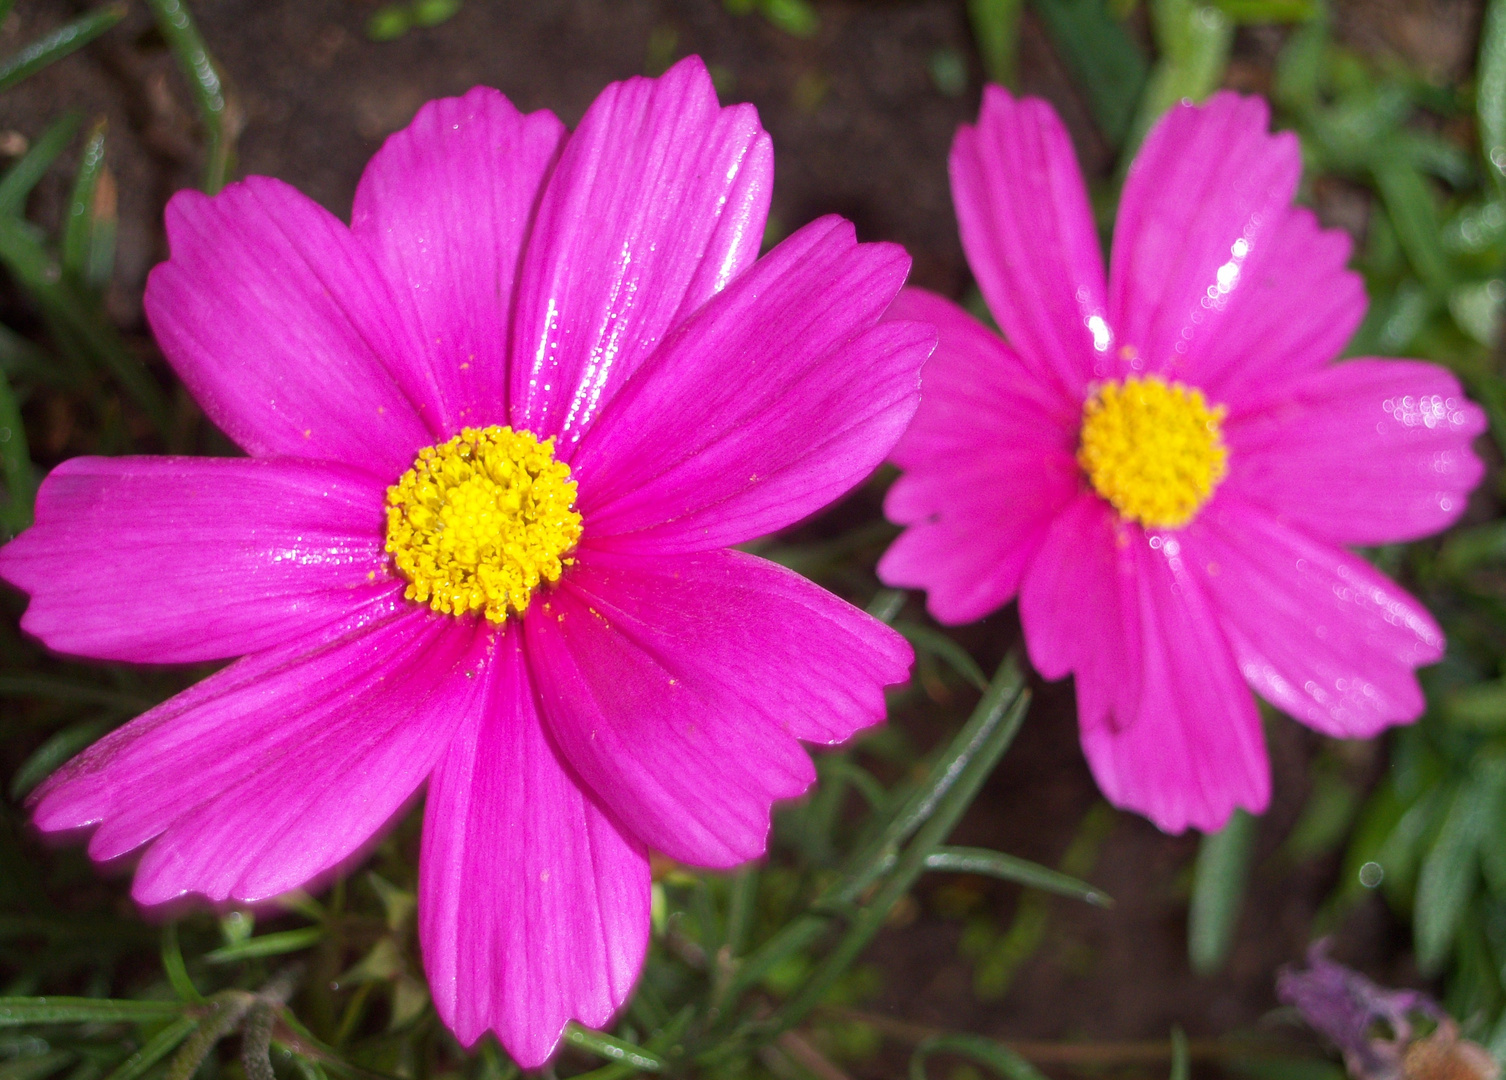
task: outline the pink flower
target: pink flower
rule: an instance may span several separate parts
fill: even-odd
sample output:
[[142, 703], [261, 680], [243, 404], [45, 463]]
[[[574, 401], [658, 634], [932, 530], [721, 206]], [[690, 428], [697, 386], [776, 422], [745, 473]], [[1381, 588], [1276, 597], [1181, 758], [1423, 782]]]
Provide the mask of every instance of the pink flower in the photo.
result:
[[647, 948], [650, 848], [696, 866], [727, 867], [764, 853], [771, 803], [803, 793], [815, 775], [801, 742], [834, 743], [883, 717], [882, 687], [905, 679], [912, 652], [894, 632], [787, 570], [727, 548], [797, 521], [852, 487], [885, 457], [913, 413], [933, 328], [878, 320], [903, 283], [909, 260], [894, 244], [857, 245], [850, 224], [831, 216], [811, 223], [757, 263], [772, 178], [771, 144], [751, 105], [720, 108], [702, 63], [690, 58], [658, 80], [635, 79], [606, 88], [571, 135], [550, 112], [522, 115], [494, 89], [430, 103], [376, 155], [360, 182], [350, 228], [282, 183], [255, 177], [213, 198], [182, 192], [166, 212], [172, 257], [150, 277], [145, 306], [165, 353], [209, 416], [252, 455], [240, 459], [86, 458], [65, 462], [43, 484], [34, 527], [0, 552], [0, 574], [32, 595], [24, 626], [57, 651], [141, 663], [243, 658], [95, 745], [52, 778], [36, 799], [35, 822], [46, 831], [93, 826], [90, 855], [105, 861], [143, 847], [132, 895], [148, 905], [189, 893], [250, 903], [291, 890], [357, 854], [427, 783], [419, 905], [424, 958], [438, 1012], [466, 1045], [492, 1029], [524, 1067], [549, 1058], [568, 1019], [603, 1026], [629, 993]]
[[1349, 240], [1290, 204], [1302, 169], [1296, 137], [1270, 133], [1263, 101], [1219, 93], [1205, 107], [1176, 107], [1149, 134], [1123, 189], [1107, 282], [1094, 223], [1067, 134], [1047, 104], [988, 88], [977, 127], [960, 129], [949, 160], [962, 241], [983, 294], [1009, 344], [940, 296], [906, 290], [889, 316], [937, 324], [941, 343], [923, 373], [923, 404], [892, 458], [904, 472], [888, 495], [886, 514], [907, 528], [879, 564], [888, 584], [927, 588], [929, 609], [944, 624], [968, 623], [1017, 596], [1032, 662], [1047, 679], [1075, 673], [1082, 746], [1100, 787], [1114, 804], [1141, 812], [1166, 831], [1220, 828], [1234, 807], [1264, 810], [1271, 785], [1259, 717], [1247, 687], [1321, 733], [1358, 738], [1418, 717], [1425, 705], [1412, 669], [1440, 658], [1444, 637], [1420, 604], [1342, 546], [1421, 538], [1456, 520], [1483, 469], [1469, 447], [1485, 420], [1449, 373], [1430, 364], [1365, 358], [1331, 365], [1360, 322], [1367, 302], [1360, 279], [1345, 269]]

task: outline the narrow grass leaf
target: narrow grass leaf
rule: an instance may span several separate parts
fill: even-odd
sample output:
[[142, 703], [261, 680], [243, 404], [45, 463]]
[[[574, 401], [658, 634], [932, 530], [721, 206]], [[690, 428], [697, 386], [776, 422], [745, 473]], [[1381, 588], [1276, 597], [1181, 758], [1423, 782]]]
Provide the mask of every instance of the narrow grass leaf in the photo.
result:
[[[115, 721], [110, 717], [97, 717], [64, 728], [45, 741], [22, 765], [14, 775], [10, 789], [11, 798], [20, 802], [39, 784], [61, 765], [113, 727]], [[0, 454], [4, 449], [4, 444], [0, 442]], [[0, 390], [5, 385], [0, 381]]]
[[980, 691], [985, 691], [988, 686], [988, 679], [981, 668], [970, 654], [952, 638], [933, 628], [909, 622], [894, 623], [894, 629], [904, 636], [917, 650], [927, 652], [948, 665], [958, 674]]
[[93, 126], [85, 145], [71, 195], [62, 241], [62, 264], [64, 272], [91, 290], [100, 291], [107, 285], [113, 269], [117, 221], [116, 193], [113, 179], [106, 165], [106, 123], [102, 118]]
[[664, 1071], [665, 1065], [663, 1060], [649, 1051], [628, 1042], [603, 1033], [585, 1028], [572, 1021], [566, 1028], [564, 1038], [573, 1046], [608, 1060], [629, 1065], [641, 1071], [655, 1073]]
[[39, 1055], [27, 1056], [0, 1064], [0, 1080], [40, 1080], [55, 1073], [76, 1060], [76, 1055], [70, 1050], [54, 1050]]
[[925, 864], [927, 870], [984, 875], [1042, 890], [1107, 908], [1114, 902], [1107, 894], [1076, 878], [1033, 862], [993, 850], [971, 847], [940, 847], [927, 857]]
[[1122, 168], [1126, 170], [1134, 150], [1162, 114], [1183, 99], [1202, 102], [1222, 82], [1234, 36], [1234, 20], [1219, 7], [1190, 0], [1153, 0], [1151, 11], [1160, 56], [1147, 84], [1123, 147]]
[[307, 949], [318, 943], [325, 932], [322, 927], [310, 927], [267, 934], [213, 950], [204, 956], [205, 962], [212, 964], [226, 964], [254, 958], [276, 956]]
[[110, 4], [81, 17], [32, 43], [13, 56], [0, 63], [0, 92], [7, 90], [54, 62], [84, 46], [119, 22], [127, 13], [128, 5], [122, 2]]
[[1446, 296], [1453, 284], [1451, 272], [1440, 242], [1440, 223], [1435, 198], [1422, 174], [1414, 164], [1381, 147], [1375, 151], [1372, 171], [1390, 219], [1413, 270], [1435, 296]]
[[64, 997], [0, 998], [0, 1028], [26, 1025], [93, 1022], [146, 1022], [176, 1018], [183, 1013], [183, 1003], [175, 1001], [149, 1001]]
[[1481, 29], [1476, 81], [1476, 111], [1481, 149], [1489, 167], [1488, 171], [1497, 186], [1506, 191], [1506, 0], [1489, 0]]
[[34, 188], [77, 133], [82, 119], [79, 113], [69, 112], [56, 121], [33, 143], [28, 151], [0, 179], [0, 215], [20, 215], [24, 210], [27, 199]]
[[1170, 1073], [1170, 1080], [1190, 1080], [1190, 1058], [1188, 1041], [1185, 1033], [1179, 1025], [1173, 1025], [1170, 1036], [1172, 1051], [1172, 1059]]
[[189, 1003], [202, 1003], [204, 999], [189, 975], [180, 947], [177, 922], [169, 922], [163, 927], [160, 953], [162, 965], [171, 985], [180, 998]]
[[1227, 959], [1244, 902], [1249, 870], [1253, 855], [1258, 819], [1245, 811], [1236, 808], [1223, 830], [1203, 836], [1198, 850], [1189, 920], [1189, 959], [1194, 970], [1204, 976], [1219, 970]]
[[208, 141], [202, 187], [209, 195], [218, 192], [228, 180], [233, 159], [234, 131], [223, 83], [203, 39], [182, 0], [148, 0], [159, 27], [190, 86]]
[[1129, 130], [1139, 100], [1149, 74], [1149, 62], [1101, 0], [1034, 0], [1034, 5], [1056, 49], [1082, 86], [1097, 127], [1111, 145], [1120, 146]]
[[1024, 0], [968, 0], [968, 12], [974, 41], [982, 59], [988, 79], [995, 83], [1012, 88], [1016, 86], [1019, 29]]
[[160, 1031], [111, 1073], [105, 1080], [138, 1080], [180, 1045], [199, 1026], [199, 1019], [192, 1017], [183, 1017], [174, 1021]]
[[35, 468], [31, 459], [19, 402], [8, 379], [0, 374], [0, 472], [5, 488], [5, 501], [0, 507], [0, 528], [7, 537], [13, 537], [32, 523], [35, 499], [38, 483]]
[[940, 1053], [964, 1057], [984, 1066], [1006, 1080], [1046, 1080], [1043, 1074], [1018, 1053], [1006, 1046], [982, 1036], [967, 1034], [942, 1034], [925, 1039], [916, 1048], [909, 1062], [909, 1080], [928, 1080], [925, 1061], [929, 1056]]
[[1428, 975], [1441, 970], [1478, 884], [1478, 848], [1498, 799], [1493, 780], [1478, 772], [1455, 793], [1436, 838], [1423, 859], [1417, 883], [1413, 923], [1418, 968]]

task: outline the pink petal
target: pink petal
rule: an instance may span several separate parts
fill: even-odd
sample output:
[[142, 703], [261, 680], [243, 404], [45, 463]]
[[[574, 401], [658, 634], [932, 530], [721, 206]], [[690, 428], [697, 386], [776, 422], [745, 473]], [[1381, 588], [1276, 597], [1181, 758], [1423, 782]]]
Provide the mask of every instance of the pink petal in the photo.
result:
[[594, 417], [668, 332], [757, 258], [772, 182], [772, 148], [751, 104], [719, 109], [712, 83], [699, 57], [688, 57], [658, 79], [635, 78], [608, 86], [592, 105], [567, 144], [545, 191], [523, 264], [513, 341], [512, 422], [542, 437], [558, 436], [557, 451], [564, 459]]
[[443, 432], [507, 422], [508, 377], [506, 347], [519, 262], [545, 180], [565, 139], [565, 127], [551, 112], [539, 111], [525, 117], [497, 90], [479, 86], [463, 96], [426, 103], [407, 128], [390, 137], [367, 166], [355, 196], [352, 231], [371, 249], [397, 294], [412, 305], [423, 349], [388, 359], [413, 363], [404, 383], [427, 388], [425, 399], [436, 403], [437, 427]]
[[1123, 524], [1111, 508], [1093, 492], [1082, 492], [1061, 513], [1051, 525], [1026, 571], [1020, 589], [1019, 611], [1032, 664], [1046, 679], [1060, 679], [1075, 671], [1079, 721], [1084, 730], [1115, 723], [1114, 717], [1134, 716], [1138, 707], [1143, 664], [1138, 589], [1130, 544], [1142, 541], [1141, 531]]
[[889, 585], [926, 589], [930, 613], [942, 623], [961, 624], [984, 616], [1013, 598], [1025, 568], [1054, 518], [1081, 488], [1072, 448], [1077, 412], [1031, 374], [1010, 348], [955, 304], [921, 289], [903, 291], [885, 318], [931, 323], [939, 329], [939, 347], [923, 369], [921, 405], [891, 458], [905, 471], [890, 489], [884, 507], [889, 520], [908, 527], [879, 562], [879, 576]]
[[1289, 383], [1281, 397], [1251, 412], [1235, 411], [1224, 424], [1230, 471], [1224, 487], [1312, 535], [1336, 543], [1371, 544], [1410, 540], [1442, 530], [1458, 518], [1484, 470], [1469, 443], [1487, 426], [1482, 410], [1465, 398], [1456, 378], [1441, 367], [1420, 362], [1365, 359], [1339, 363]]
[[768, 534], [816, 511], [861, 481], [884, 459], [913, 413], [919, 397], [919, 371], [935, 340], [930, 327], [909, 323], [876, 324], [903, 281], [910, 260], [895, 244], [857, 245], [849, 222], [827, 216], [797, 232], [684, 323], [626, 384], [581, 442], [572, 467], [580, 483], [580, 506], [591, 537], [618, 537], [642, 551], [705, 551]]
[[1300, 148], [1294, 134], [1268, 134], [1268, 109], [1260, 98], [1217, 93], [1204, 106], [1177, 105], [1154, 126], [1131, 167], [1121, 200], [1114, 236], [1110, 289], [1111, 322], [1119, 337], [1123, 371], [1154, 370], [1199, 383], [1202, 363], [1219, 364], [1226, 339], [1234, 350], [1257, 350], [1261, 343], [1233, 341], [1224, 324], [1237, 325], [1235, 301], [1248, 285], [1265, 281], [1267, 253], [1288, 249], [1291, 242], [1277, 243], [1301, 172]]
[[1069, 401], [1080, 402], [1085, 383], [1107, 372], [1112, 335], [1106, 313], [1103, 263], [1093, 217], [1070, 138], [1049, 105], [1037, 99], [1016, 100], [998, 86], [986, 87], [977, 128], [964, 125], [958, 131], [950, 156], [951, 185], [964, 249], [984, 297], [1007, 338], [1039, 380], [1050, 380]]
[[1143, 814], [1164, 831], [1177, 834], [1190, 826], [1208, 833], [1222, 828], [1235, 807], [1262, 813], [1270, 800], [1270, 775], [1259, 716], [1213, 609], [1190, 568], [1178, 537], [1141, 534], [1127, 546], [1139, 592], [1141, 678], [1138, 705], [1133, 715], [1111, 715], [1096, 723], [1082, 722], [1083, 749], [1099, 786], [1111, 803]]
[[420, 892], [420, 935], [433, 1000], [441, 1017], [467, 1047], [492, 1029], [517, 1063], [528, 1070], [540, 1066], [553, 1054], [568, 1020], [602, 1028], [628, 996], [645, 956], [649, 930], [650, 876], [646, 851], [620, 828], [563, 763], [543, 730], [516, 632], [508, 632], [491, 669], [486, 705], [469, 715], [431, 779], [425, 810]]
[[408, 398], [387, 359], [409, 355], [415, 347], [412, 333], [398, 316], [394, 294], [365, 250], [335, 217], [281, 181], [254, 176], [210, 198], [187, 190], [172, 197], [165, 215], [172, 257], [151, 271], [145, 296], [145, 309], [164, 352], [208, 417], [253, 456], [284, 456], [337, 461], [367, 469], [388, 482], [410, 466], [417, 449], [432, 441], [433, 416], [421, 417], [425, 397]]
[[1363, 318], [1368, 303], [1362, 278], [1346, 269], [1352, 244], [1343, 229], [1321, 229], [1312, 213], [1300, 207], [1287, 210], [1271, 233], [1265, 257], [1244, 272], [1227, 298], [1228, 308], [1216, 335], [1194, 338], [1187, 363], [1197, 371], [1198, 384], [1214, 403], [1237, 403], [1241, 410], [1282, 393], [1291, 380], [1319, 370], [1341, 353]]
[[83, 458], [66, 461], [45, 480], [38, 494], [36, 524], [0, 551], [0, 576], [32, 596], [22, 627], [59, 652], [144, 663], [187, 663], [248, 654], [300, 636], [393, 586], [383, 549], [383, 487], [364, 474], [336, 465], [278, 459]]
[[1426, 705], [1412, 670], [1442, 658], [1444, 636], [1423, 606], [1361, 559], [1309, 538], [1226, 495], [1208, 508], [1184, 534], [1184, 558], [1216, 610], [1246, 679], [1267, 700], [1325, 734], [1342, 738], [1370, 737], [1390, 725], [1417, 719]]
[[573, 768], [632, 834], [681, 862], [710, 866], [731, 866], [764, 853], [772, 802], [802, 794], [815, 772], [798, 739], [834, 743], [884, 718], [883, 686], [904, 680], [913, 653], [895, 632], [788, 571], [736, 551], [650, 558], [583, 549], [579, 564], [524, 619], [528, 657], [552, 736]]
[[382, 829], [430, 773], [458, 724], [477, 706], [490, 632], [434, 614], [394, 596], [359, 609], [342, 623], [237, 662], [106, 737], [55, 774], [36, 796], [35, 823], [46, 832], [98, 825], [88, 849], [98, 861], [115, 858], [151, 842], [137, 869], [133, 897], [150, 905], [192, 892], [216, 901], [254, 902], [283, 893], [342, 863]]

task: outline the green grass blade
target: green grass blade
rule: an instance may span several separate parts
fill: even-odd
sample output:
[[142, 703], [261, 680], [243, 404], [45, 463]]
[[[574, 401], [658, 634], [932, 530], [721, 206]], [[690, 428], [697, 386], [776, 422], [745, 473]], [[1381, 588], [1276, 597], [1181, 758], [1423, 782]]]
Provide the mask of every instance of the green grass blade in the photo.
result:
[[213, 950], [204, 956], [205, 962], [212, 964], [226, 964], [248, 959], [281, 955], [309, 948], [318, 943], [325, 931], [321, 927], [304, 928], [267, 934]]
[[61, 765], [113, 727], [115, 722], [109, 718], [94, 718], [65, 728], [47, 739], [23, 764], [14, 776], [10, 790], [11, 797], [19, 802]]
[[902, 635], [919, 651], [927, 652], [944, 662], [979, 691], [985, 691], [988, 686], [988, 680], [982, 669], [968, 652], [950, 637], [931, 627], [907, 622], [893, 623], [895, 629]]
[[1440, 239], [1440, 222], [1435, 198], [1421, 172], [1409, 161], [1381, 147], [1374, 152], [1372, 171], [1389, 217], [1404, 251], [1416, 274], [1435, 296], [1447, 296], [1454, 282]]
[[983, 1036], [959, 1033], [933, 1036], [924, 1040], [916, 1047], [909, 1064], [909, 1080], [928, 1080], [924, 1062], [931, 1054], [944, 1053], [968, 1058], [986, 1067], [1005, 1080], [1046, 1080], [1043, 1074], [1015, 1051]]
[[71, 111], [52, 124], [21, 158], [0, 179], [0, 215], [20, 215], [24, 210], [26, 201], [35, 186], [74, 137], [81, 123], [80, 115]]
[[1227, 958], [1243, 905], [1248, 874], [1253, 855], [1258, 819], [1242, 810], [1236, 808], [1223, 830], [1203, 836], [1198, 852], [1189, 920], [1189, 958], [1194, 971], [1206, 976], [1219, 970]]
[[1506, 189], [1506, 0], [1489, 0], [1481, 31], [1476, 84], [1476, 110], [1481, 150], [1488, 164], [1488, 172], [1499, 187]]
[[105, 1080], [138, 1080], [159, 1062], [178, 1047], [198, 1027], [199, 1021], [192, 1017], [183, 1017], [170, 1024], [152, 1038], [111, 1073]]
[[566, 1028], [563, 1038], [571, 1045], [605, 1059], [631, 1066], [641, 1071], [655, 1073], [665, 1071], [665, 1062], [656, 1055], [642, 1048], [604, 1033], [588, 1029], [572, 1021]]
[[1234, 21], [1221, 8], [1191, 0], [1154, 0], [1151, 9], [1160, 57], [1146, 87], [1123, 148], [1124, 169], [1135, 149], [1161, 115], [1181, 100], [1202, 101], [1220, 85], [1228, 60], [1234, 34]]
[[1184, 1031], [1179, 1025], [1174, 1025], [1171, 1030], [1172, 1060], [1170, 1074], [1170, 1080], [1190, 1080], [1190, 1058], [1188, 1041]]
[[1127, 135], [1150, 70], [1149, 62], [1101, 0], [1034, 0], [1035, 7], [1056, 49], [1081, 85], [1098, 128], [1111, 145], [1118, 147]]
[[974, 41], [982, 58], [988, 79], [997, 84], [1013, 88], [1016, 82], [1017, 71], [1019, 26], [1023, 9], [1023, 0], [968, 0], [968, 10]]
[[1103, 908], [1112, 907], [1113, 901], [1107, 894], [1076, 878], [1033, 862], [993, 850], [970, 847], [941, 847], [926, 858], [926, 870], [979, 874], [1013, 882], [1089, 903]]
[[181, 0], [148, 0], [159, 27], [190, 85], [208, 140], [203, 189], [210, 194], [218, 192], [228, 180], [233, 161], [234, 132], [230, 120], [226, 96], [220, 75], [195, 24]]
[[37, 40], [0, 64], [0, 92], [7, 90], [54, 62], [81, 48], [118, 23], [127, 13], [127, 4], [121, 2], [111, 4], [88, 14]]
[[109, 373], [128, 396], [141, 408], [165, 439], [171, 432], [172, 416], [166, 395], [138, 359], [131, 354], [115, 329], [62, 277], [60, 266], [44, 248], [28, 224], [17, 219], [0, 217], [0, 260], [42, 310], [87, 351], [88, 359]]
[[77, 1056], [70, 1050], [53, 1050], [39, 1055], [26, 1056], [0, 1064], [0, 1080], [42, 1080], [75, 1061]]
[[173, 1019], [182, 1016], [184, 1005], [180, 1002], [58, 997], [0, 998], [0, 1028], [42, 1024], [130, 1022], [139, 1023]]
[[5, 500], [0, 509], [0, 528], [7, 537], [13, 537], [32, 523], [35, 498], [38, 484], [35, 468], [30, 457], [28, 443], [18, 401], [8, 379], [0, 375], [0, 476], [4, 480]]
[[93, 127], [86, 142], [72, 192], [62, 242], [62, 265], [63, 271], [92, 290], [102, 290], [108, 282], [113, 268], [116, 227], [116, 216], [114, 184], [105, 163], [106, 122], [101, 118]]

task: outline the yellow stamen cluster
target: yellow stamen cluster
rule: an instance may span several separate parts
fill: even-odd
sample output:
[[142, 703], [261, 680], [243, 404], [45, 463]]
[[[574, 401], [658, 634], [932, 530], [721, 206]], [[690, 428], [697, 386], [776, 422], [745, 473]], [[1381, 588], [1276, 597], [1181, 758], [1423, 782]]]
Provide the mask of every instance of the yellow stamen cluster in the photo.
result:
[[541, 443], [531, 433], [499, 425], [478, 429], [467, 428], [448, 442], [421, 450], [413, 466], [387, 492], [386, 550], [408, 584], [404, 596], [443, 613], [458, 615], [480, 612], [493, 623], [502, 623], [510, 610], [522, 615], [539, 584], [558, 580], [581, 534], [581, 515], [572, 509], [577, 491], [568, 466], [554, 459], [552, 438]]
[[1078, 460], [1096, 491], [1125, 518], [1153, 528], [1176, 528], [1189, 523], [1227, 474], [1227, 451], [1220, 430], [1226, 407], [1209, 407], [1201, 391], [1151, 375], [1102, 383], [1084, 405]]

